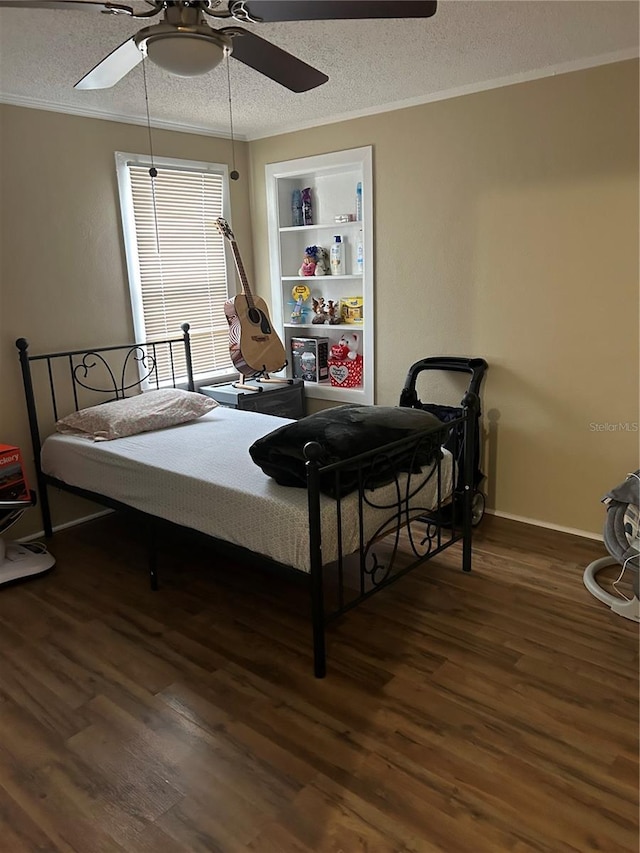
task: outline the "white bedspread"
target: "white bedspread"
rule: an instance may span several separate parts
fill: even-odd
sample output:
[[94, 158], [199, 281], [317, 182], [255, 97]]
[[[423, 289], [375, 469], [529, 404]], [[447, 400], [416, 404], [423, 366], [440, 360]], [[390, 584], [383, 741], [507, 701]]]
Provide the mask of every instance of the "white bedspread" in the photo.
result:
[[[112, 441], [96, 443], [85, 438], [55, 434], [45, 440], [42, 451], [42, 468], [45, 473], [71, 485], [110, 497], [131, 507], [249, 549], [305, 572], [310, 570], [307, 490], [280, 486], [262, 472], [249, 456], [248, 448], [257, 439], [290, 421], [269, 415], [219, 407], [194, 422]], [[337, 543], [335, 501], [325, 496], [321, 498], [323, 561], [329, 563], [337, 557]], [[343, 499], [343, 554], [358, 549], [358, 509], [357, 494]], [[390, 513], [366, 507], [366, 535], [371, 536]], [[434, 506], [438, 479], [434, 476], [416, 500], [421, 507]], [[450, 492], [451, 458], [447, 452], [441, 466], [443, 496]], [[374, 491], [376, 503], [385, 503], [385, 495], [394, 500], [395, 486], [388, 486]]]

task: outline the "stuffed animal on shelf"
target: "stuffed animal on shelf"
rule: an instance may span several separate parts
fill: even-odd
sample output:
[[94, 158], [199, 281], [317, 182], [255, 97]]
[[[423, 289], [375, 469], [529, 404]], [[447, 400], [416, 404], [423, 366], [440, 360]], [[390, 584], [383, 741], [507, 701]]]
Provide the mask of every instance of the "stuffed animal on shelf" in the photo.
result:
[[298, 275], [306, 277], [314, 276], [317, 264], [314, 256], [310, 254], [308, 250], [305, 254], [302, 264], [298, 271]]
[[346, 360], [349, 352], [349, 347], [345, 344], [338, 343], [331, 346], [330, 355], [331, 359], [342, 361]]
[[298, 271], [298, 275], [306, 277], [327, 275], [329, 271], [329, 260], [327, 251], [322, 247], [313, 245], [305, 248], [305, 253], [302, 264]]
[[346, 359], [355, 360], [358, 356], [358, 352], [360, 344], [360, 336], [356, 333], [346, 333], [341, 336], [337, 346], [339, 347], [342, 354], [342, 359], [344, 359], [346, 354]]
[[316, 269], [314, 274], [317, 276], [330, 275], [330, 260], [328, 251], [324, 247], [316, 246]]

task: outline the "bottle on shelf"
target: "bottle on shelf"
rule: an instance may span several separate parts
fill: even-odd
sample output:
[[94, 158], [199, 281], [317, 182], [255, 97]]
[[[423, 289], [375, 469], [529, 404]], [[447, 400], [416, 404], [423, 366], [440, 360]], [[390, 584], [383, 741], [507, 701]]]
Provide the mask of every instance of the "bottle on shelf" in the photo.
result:
[[334, 242], [331, 246], [330, 255], [330, 259], [331, 275], [340, 275], [344, 274], [343, 255], [343, 245], [341, 235], [334, 235]]
[[356, 247], [356, 274], [363, 274], [364, 263], [363, 244], [362, 230], [359, 230], [358, 237]]
[[294, 189], [292, 195], [292, 226], [303, 226], [303, 221], [302, 195], [300, 189]]
[[361, 222], [362, 218], [362, 184], [359, 180], [356, 187], [356, 220]]
[[313, 212], [311, 196], [311, 188], [308, 187], [303, 189], [301, 193], [302, 209], [302, 225], [313, 225]]

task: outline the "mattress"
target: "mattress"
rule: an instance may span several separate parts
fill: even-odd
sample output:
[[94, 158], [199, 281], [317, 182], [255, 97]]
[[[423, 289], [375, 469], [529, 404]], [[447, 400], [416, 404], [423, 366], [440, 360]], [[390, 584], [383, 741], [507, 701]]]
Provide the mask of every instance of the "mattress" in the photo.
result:
[[[69, 485], [97, 493], [144, 512], [243, 547], [306, 573], [310, 568], [307, 490], [277, 485], [251, 459], [247, 450], [256, 439], [291, 421], [255, 412], [218, 407], [194, 422], [106, 442], [94, 442], [87, 438], [55, 434], [44, 440], [41, 458], [43, 472]], [[322, 551], [325, 564], [336, 559], [338, 552], [335, 500], [321, 495]], [[348, 555], [359, 548], [357, 493], [342, 500], [342, 552]], [[387, 510], [365, 506], [365, 538], [372, 536], [389, 514]], [[437, 477], [433, 476], [413, 501], [421, 507], [433, 507], [436, 501]], [[396, 487], [392, 484], [369, 492], [377, 505], [395, 502]], [[446, 450], [441, 466], [442, 495], [450, 493], [452, 459]]]

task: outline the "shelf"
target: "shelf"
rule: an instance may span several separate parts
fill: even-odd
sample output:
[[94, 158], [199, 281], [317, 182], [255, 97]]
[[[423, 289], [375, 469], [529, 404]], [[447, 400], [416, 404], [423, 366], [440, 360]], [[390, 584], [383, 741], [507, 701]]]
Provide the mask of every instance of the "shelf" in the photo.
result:
[[316, 282], [336, 280], [355, 280], [363, 278], [363, 273], [357, 274], [334, 275], [318, 276], [282, 276], [281, 281], [308, 281], [312, 280]]
[[300, 226], [286, 226], [278, 228], [281, 233], [307, 232], [317, 230], [337, 230], [359, 226], [361, 230], [363, 227], [363, 220], [354, 220], [352, 221], [336, 223], [326, 223], [314, 225]]
[[341, 403], [353, 403], [363, 405], [368, 403], [369, 395], [362, 386], [354, 388], [340, 388], [332, 385], [328, 382], [317, 383], [311, 382], [305, 382], [305, 394], [307, 397], [335, 401], [337, 397], [336, 392]]
[[343, 323], [339, 324], [329, 324], [325, 323], [321, 324], [303, 323], [283, 323], [284, 328], [297, 329], [307, 329], [331, 331], [332, 330], [347, 330], [352, 331], [364, 329], [365, 324], [347, 324]]

